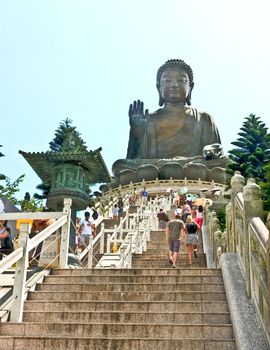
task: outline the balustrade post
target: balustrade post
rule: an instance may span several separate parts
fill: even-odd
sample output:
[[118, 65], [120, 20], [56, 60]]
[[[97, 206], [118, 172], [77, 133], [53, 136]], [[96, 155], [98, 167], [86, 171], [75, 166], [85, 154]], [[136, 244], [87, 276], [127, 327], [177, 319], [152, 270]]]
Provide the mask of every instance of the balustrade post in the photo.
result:
[[120, 268], [124, 268], [124, 251], [125, 249], [122, 245], [120, 248]]
[[129, 229], [129, 209], [127, 209], [126, 214], [126, 229]]
[[123, 238], [123, 218], [120, 218], [120, 235], [119, 240], [121, 240], [122, 242]]
[[234, 175], [231, 179], [231, 194], [232, 214], [231, 233], [231, 237], [228, 237], [229, 247], [229, 251], [234, 252], [236, 252], [236, 197], [239, 192], [242, 192], [245, 183], [245, 179], [244, 178], [240, 173], [239, 171], [236, 171]]
[[104, 223], [101, 223], [101, 230], [100, 245], [100, 254], [104, 254], [104, 250], [105, 236], [105, 227]]
[[25, 291], [26, 282], [26, 278], [28, 263], [29, 252], [28, 249], [29, 238], [29, 234], [31, 230], [31, 227], [29, 223], [21, 223], [20, 231], [19, 236], [19, 247], [23, 248], [23, 257], [18, 261], [16, 265], [16, 269], [14, 281], [13, 294], [13, 301], [11, 309], [10, 320], [12, 322], [22, 322], [23, 312], [23, 307]]
[[[128, 251], [128, 268], [131, 268], [132, 258], [132, 235], [128, 235], [128, 242], [129, 246]], [[135, 251], [137, 247], [137, 242], [135, 242]]]
[[93, 243], [92, 245], [93, 240], [93, 236], [91, 235], [89, 236], [88, 255], [88, 269], [92, 269], [93, 265]]
[[244, 233], [245, 239], [243, 243], [244, 245], [244, 254], [245, 272], [246, 286], [248, 297], [251, 297], [251, 246], [249, 230], [249, 226], [252, 218], [257, 217], [263, 218], [263, 203], [261, 199], [261, 191], [260, 186], [256, 184], [254, 178], [249, 178], [246, 185], [243, 189], [244, 209]]
[[230, 252], [232, 249], [232, 247], [230, 243], [230, 237], [232, 237], [232, 204], [233, 203], [229, 202], [226, 207], [226, 233], [227, 231], [226, 239], [226, 243], [225, 241], [226, 247], [226, 252]]
[[218, 251], [219, 247], [221, 250], [222, 242], [221, 240], [222, 236], [222, 232], [219, 230], [214, 232], [214, 239], [213, 250], [213, 254], [215, 265], [216, 267], [220, 267], [218, 266], [219, 262]]
[[59, 268], [60, 268], [64, 269], [68, 267], [68, 259], [69, 241], [70, 231], [71, 211], [71, 207], [72, 201], [69, 197], [64, 199], [64, 204], [63, 213], [67, 215], [67, 222], [62, 226], [61, 233], [60, 253], [59, 262]]
[[107, 234], [107, 253], [110, 253], [110, 245], [111, 235], [109, 234]]

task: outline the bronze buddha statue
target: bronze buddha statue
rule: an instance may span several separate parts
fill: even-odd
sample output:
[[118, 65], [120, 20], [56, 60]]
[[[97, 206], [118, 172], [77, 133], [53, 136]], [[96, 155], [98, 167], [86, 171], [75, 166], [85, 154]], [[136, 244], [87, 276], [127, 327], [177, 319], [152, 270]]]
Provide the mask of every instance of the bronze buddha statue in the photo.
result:
[[[224, 169], [227, 159], [223, 154], [219, 133], [213, 118], [205, 112], [200, 112], [195, 108], [191, 107], [191, 95], [194, 85], [192, 68], [182, 60], [174, 59], [168, 61], [160, 67], [157, 73], [156, 85], [159, 93], [159, 105], [163, 107], [152, 113], [144, 109], [144, 103], [138, 100], [129, 106], [130, 133], [126, 159], [120, 159], [113, 164], [113, 172], [122, 184], [137, 181], [159, 178], [174, 178], [193, 177], [197, 179], [207, 180], [211, 178], [210, 170], [215, 168]], [[223, 180], [225, 172], [217, 169], [211, 173], [220, 173], [218, 180]], [[194, 165], [197, 165], [197, 174], [194, 173]]]

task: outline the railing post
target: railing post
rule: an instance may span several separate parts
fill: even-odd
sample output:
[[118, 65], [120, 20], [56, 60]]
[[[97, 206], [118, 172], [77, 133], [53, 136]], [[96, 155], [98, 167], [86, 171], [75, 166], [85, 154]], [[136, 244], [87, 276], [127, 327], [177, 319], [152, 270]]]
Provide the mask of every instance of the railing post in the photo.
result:
[[93, 263], [92, 254], [93, 256], [93, 246], [92, 242], [93, 240], [93, 236], [91, 235], [89, 236], [88, 255], [88, 269], [92, 269]]
[[68, 260], [69, 240], [70, 231], [71, 211], [71, 207], [72, 201], [69, 197], [64, 199], [64, 204], [63, 213], [68, 215], [67, 216], [67, 222], [62, 226], [60, 251], [59, 268], [64, 269], [68, 267]]
[[110, 253], [110, 245], [111, 241], [110, 243], [111, 237], [111, 235], [109, 234], [107, 234], [107, 253]]
[[126, 214], [126, 229], [129, 229], [129, 209], [127, 209]]
[[245, 183], [245, 179], [244, 178], [240, 173], [239, 171], [236, 171], [234, 175], [231, 179], [231, 194], [232, 214], [232, 224], [231, 237], [228, 237], [229, 247], [229, 251], [234, 252], [236, 252], [236, 197], [239, 192], [242, 192]]
[[243, 243], [244, 245], [244, 257], [245, 271], [246, 289], [248, 297], [251, 297], [252, 290], [251, 285], [251, 240], [249, 230], [249, 226], [252, 218], [256, 216], [262, 218], [263, 216], [263, 202], [261, 198], [261, 190], [260, 186], [256, 184], [255, 180], [253, 178], [249, 178], [246, 185], [243, 189], [244, 209], [244, 231], [245, 239]]
[[26, 277], [28, 262], [28, 258], [29, 254], [28, 249], [29, 235], [31, 228], [30, 223], [22, 223], [20, 228], [19, 241], [19, 247], [23, 247], [23, 257], [17, 262], [14, 282], [13, 295], [13, 303], [11, 308], [10, 321], [13, 322], [22, 322], [24, 297], [26, 282]]
[[[131, 268], [132, 260], [132, 248], [133, 242], [132, 235], [129, 235], [128, 238], [128, 242], [129, 246], [128, 251], [128, 268]], [[137, 242], [134, 243], [137, 245]], [[135, 248], [136, 250], [136, 247]]]
[[101, 230], [100, 245], [100, 254], [104, 254], [104, 248], [105, 236], [105, 232], [104, 234], [105, 227], [104, 223], [101, 223]]
[[122, 242], [123, 238], [123, 218], [120, 218], [120, 233], [119, 240], [121, 240]]
[[120, 268], [124, 268], [123, 264], [124, 266], [124, 253], [125, 249], [122, 245], [120, 248]]

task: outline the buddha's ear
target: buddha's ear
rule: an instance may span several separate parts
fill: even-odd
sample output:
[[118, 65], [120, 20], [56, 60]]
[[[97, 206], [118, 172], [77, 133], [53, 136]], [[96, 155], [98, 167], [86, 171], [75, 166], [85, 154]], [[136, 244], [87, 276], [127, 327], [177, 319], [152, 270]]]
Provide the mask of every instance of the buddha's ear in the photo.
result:
[[160, 92], [159, 93], [159, 106], [163, 106], [165, 101], [164, 100]]
[[160, 86], [158, 82], [156, 83], [156, 87], [159, 93], [159, 106], [163, 106], [165, 102], [160, 92]]
[[193, 81], [190, 85], [190, 89], [187, 97], [186, 100], [187, 105], [191, 105], [191, 94], [194, 86], [194, 82]]

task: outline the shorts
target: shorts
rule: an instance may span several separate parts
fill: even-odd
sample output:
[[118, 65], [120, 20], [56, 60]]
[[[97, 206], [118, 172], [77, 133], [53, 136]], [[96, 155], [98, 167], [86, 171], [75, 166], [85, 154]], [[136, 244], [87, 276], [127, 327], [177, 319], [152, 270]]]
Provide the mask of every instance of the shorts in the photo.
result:
[[159, 223], [159, 228], [161, 229], [165, 229], [166, 227], [166, 221], [164, 220], [160, 220]]
[[170, 251], [175, 252], [179, 252], [180, 248], [180, 241], [178, 238], [177, 240], [169, 241]]
[[79, 238], [79, 244], [82, 246], [88, 246], [89, 244], [89, 240], [91, 235], [85, 234], [81, 234]]

